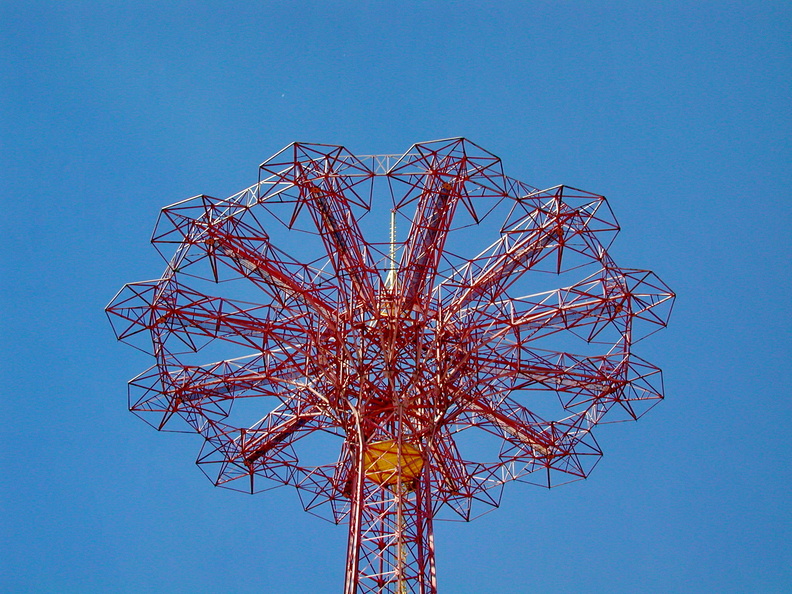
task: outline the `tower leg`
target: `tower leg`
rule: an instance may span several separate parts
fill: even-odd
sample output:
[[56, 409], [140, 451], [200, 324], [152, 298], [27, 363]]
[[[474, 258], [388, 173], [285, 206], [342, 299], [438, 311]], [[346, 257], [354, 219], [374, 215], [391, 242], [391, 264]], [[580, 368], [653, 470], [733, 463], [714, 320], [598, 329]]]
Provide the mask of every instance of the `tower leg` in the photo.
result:
[[427, 489], [421, 489], [424, 479], [423, 475], [411, 485], [398, 484], [383, 486], [365, 478], [359, 481], [352, 494], [345, 589], [345, 594], [436, 594], [437, 590], [434, 563], [434, 547], [432, 527], [432, 512]]

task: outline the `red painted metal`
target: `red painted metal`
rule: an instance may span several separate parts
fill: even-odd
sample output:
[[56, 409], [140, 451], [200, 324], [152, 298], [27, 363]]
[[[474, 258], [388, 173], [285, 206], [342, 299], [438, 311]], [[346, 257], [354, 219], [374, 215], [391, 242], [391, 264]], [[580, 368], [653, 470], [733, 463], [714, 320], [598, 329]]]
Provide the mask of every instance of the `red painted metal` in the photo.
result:
[[276, 484], [295, 485], [306, 509], [349, 524], [345, 592], [437, 592], [432, 520], [447, 509], [467, 520], [481, 508], [498, 505], [502, 484], [517, 479], [547, 486], [586, 476], [601, 454], [591, 430], [602, 421], [635, 419], [662, 398], [661, 370], [632, 354], [632, 345], [645, 334], [666, 325], [674, 295], [651, 271], [618, 268], [606, 251], [618, 228], [604, 197], [563, 186], [541, 191], [503, 175], [500, 159], [463, 138], [416, 144], [404, 155], [355, 157], [342, 147], [294, 143], [261, 165], [259, 183], [225, 200], [201, 196], [162, 209], [152, 242], [165, 250], [168, 266], [159, 280], [126, 285], [107, 308], [118, 339], [139, 344], [154, 356], [154, 366], [130, 382], [130, 409], [162, 429], [186, 425], [205, 439], [198, 463], [218, 485], [254, 492]]

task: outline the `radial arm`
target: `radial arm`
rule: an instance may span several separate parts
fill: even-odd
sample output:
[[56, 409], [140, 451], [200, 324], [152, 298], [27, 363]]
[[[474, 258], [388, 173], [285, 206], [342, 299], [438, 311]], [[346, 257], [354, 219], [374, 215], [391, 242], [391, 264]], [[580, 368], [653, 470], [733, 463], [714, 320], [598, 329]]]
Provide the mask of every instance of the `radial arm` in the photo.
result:
[[399, 269], [399, 281], [398, 292], [402, 301], [402, 308], [408, 310], [421, 306], [431, 291], [443, 251], [445, 242], [459, 197], [459, 193], [451, 183], [444, 182], [431, 175], [420, 198]]
[[218, 255], [229, 259], [238, 270], [248, 277], [254, 280], [261, 279], [271, 288], [306, 305], [322, 315], [329, 315], [331, 308], [317, 294], [313, 287], [306, 285], [278, 259], [273, 249], [268, 249], [264, 255], [252, 249], [237, 238], [230, 235], [219, 235], [215, 240], [218, 245]]
[[379, 282], [375, 267], [371, 262], [364, 239], [349, 205], [340, 189], [332, 187], [331, 183], [325, 180], [320, 187], [308, 181], [301, 184], [301, 189], [337, 274], [339, 278], [339, 288], [343, 290], [344, 284], [343, 279], [348, 278], [351, 284], [352, 294], [357, 302], [370, 307], [374, 299], [374, 293]]

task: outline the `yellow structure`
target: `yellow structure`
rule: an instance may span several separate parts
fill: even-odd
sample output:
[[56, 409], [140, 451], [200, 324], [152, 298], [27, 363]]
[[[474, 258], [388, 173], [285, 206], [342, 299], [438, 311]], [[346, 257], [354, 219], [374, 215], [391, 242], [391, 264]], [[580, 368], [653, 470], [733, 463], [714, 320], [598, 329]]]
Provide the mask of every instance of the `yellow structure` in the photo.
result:
[[401, 447], [395, 440], [385, 440], [377, 442], [370, 443], [364, 453], [364, 464], [366, 477], [370, 480], [379, 484], [388, 486], [396, 484], [399, 480], [400, 473], [402, 483], [410, 483], [419, 475], [423, 465], [423, 460], [420, 450], [414, 445], [402, 442]]

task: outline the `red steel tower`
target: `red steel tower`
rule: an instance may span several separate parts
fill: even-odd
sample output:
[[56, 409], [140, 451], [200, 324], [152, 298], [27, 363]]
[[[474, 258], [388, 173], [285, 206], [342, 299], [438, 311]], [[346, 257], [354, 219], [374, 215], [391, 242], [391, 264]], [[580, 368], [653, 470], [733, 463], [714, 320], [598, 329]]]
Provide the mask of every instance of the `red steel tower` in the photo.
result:
[[151, 352], [156, 363], [130, 382], [130, 408], [160, 429], [187, 427], [205, 439], [197, 462], [217, 485], [255, 492], [281, 483], [296, 487], [306, 510], [349, 524], [345, 593], [436, 593], [432, 521], [446, 511], [468, 520], [481, 508], [498, 504], [503, 483], [516, 479], [548, 486], [586, 476], [602, 454], [591, 432], [599, 422], [635, 419], [662, 398], [661, 370], [632, 354], [635, 341], [666, 325], [674, 295], [651, 271], [619, 268], [606, 252], [618, 228], [604, 197], [561, 185], [542, 191], [505, 176], [499, 158], [462, 138], [416, 144], [403, 155], [354, 156], [340, 146], [294, 143], [260, 165], [259, 183], [224, 200], [202, 195], [164, 208], [151, 240], [169, 262], [160, 280], [127, 284], [106, 308], [117, 336]]

